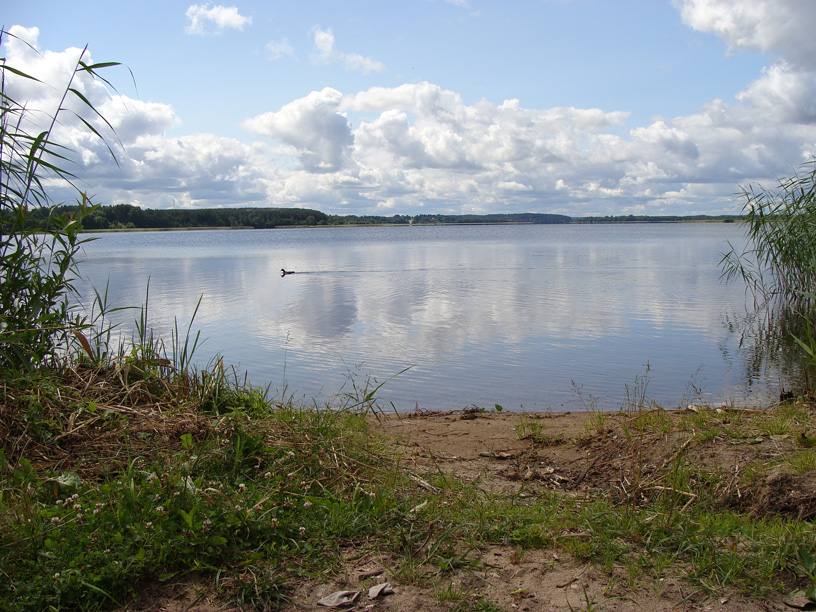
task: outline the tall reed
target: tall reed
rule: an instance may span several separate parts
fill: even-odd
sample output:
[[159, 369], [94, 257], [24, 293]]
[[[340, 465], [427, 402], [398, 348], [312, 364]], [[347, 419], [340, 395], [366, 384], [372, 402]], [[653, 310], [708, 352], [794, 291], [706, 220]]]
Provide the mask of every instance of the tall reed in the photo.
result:
[[[780, 364], [783, 370], [793, 365], [806, 388], [813, 388], [816, 366], [816, 289], [816, 159], [802, 165], [799, 174], [781, 180], [775, 190], [752, 186], [743, 189], [746, 245], [740, 253], [733, 245], [721, 260], [722, 277], [727, 281], [742, 279], [753, 298], [758, 317], [755, 322], [754, 365], [768, 359]], [[795, 358], [788, 364], [790, 355]]]
[[[82, 335], [75, 335], [79, 321], [71, 315], [68, 296], [75, 291], [72, 284], [77, 253], [83, 241], [79, 236], [82, 219], [95, 208], [87, 195], [79, 191], [79, 207], [71, 215], [58, 213], [46, 189], [47, 185], [54, 180], [72, 185], [75, 177], [67, 168], [71, 162], [68, 149], [54, 139], [55, 127], [67, 112], [105, 143], [114, 159], [113, 151], [91, 122], [69, 108], [68, 102], [73, 99], [94, 119], [113, 129], [80, 91], [78, 82], [84, 78], [99, 79], [98, 71], [115, 63], [87, 64], [85, 48], [61, 88], [61, 96], [56, 110], [50, 113], [31, 108], [26, 100], [16, 99], [13, 93], [12, 80], [42, 83], [33, 76], [9, 64], [4, 53], [0, 60], [0, 369], [29, 369], [55, 363], [64, 355], [66, 345]], [[0, 29], [0, 50], [14, 34]]]
[[774, 190], [751, 186], [742, 189], [747, 245], [740, 253], [733, 245], [720, 261], [723, 277], [729, 281], [742, 278], [758, 305], [774, 308], [780, 306], [806, 310], [813, 306], [816, 296], [816, 159], [802, 165], [802, 172], [779, 181], [778, 188]]

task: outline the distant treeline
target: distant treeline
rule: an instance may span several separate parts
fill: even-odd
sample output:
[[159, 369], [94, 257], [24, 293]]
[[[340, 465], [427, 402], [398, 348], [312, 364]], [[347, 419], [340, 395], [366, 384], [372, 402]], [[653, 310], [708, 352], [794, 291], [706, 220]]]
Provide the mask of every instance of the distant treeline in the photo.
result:
[[[133, 229], [178, 229], [216, 227], [237, 228], [268, 228], [302, 226], [351, 225], [465, 224], [501, 224], [505, 223], [544, 224], [571, 223], [573, 219], [564, 215], [531, 213], [471, 215], [404, 215], [382, 216], [328, 215], [317, 210], [293, 208], [233, 208], [211, 209], [143, 209], [125, 203], [111, 206], [99, 206], [83, 220], [83, 227], [88, 230]], [[76, 207], [60, 207], [60, 211], [69, 212]]]
[[704, 221], [734, 222], [742, 219], [741, 215], [721, 215], [717, 216], [703, 215], [675, 216], [644, 216], [627, 215], [623, 216], [586, 217], [578, 218], [574, 218], [571, 222], [583, 224], [626, 223], [672, 223], [681, 222]]
[[509, 223], [526, 224], [564, 224], [572, 222], [572, 218], [563, 215], [532, 213], [517, 213], [511, 214], [457, 215], [429, 214], [413, 215], [395, 215], [390, 217], [380, 216], [365, 216], [347, 215], [330, 217], [329, 224], [335, 225], [388, 224], [505, 224]]
[[[381, 216], [329, 215], [313, 209], [291, 208], [231, 208], [209, 209], [143, 209], [129, 204], [120, 204], [109, 206], [98, 206], [83, 220], [85, 230], [224, 228], [270, 228], [304, 226], [379, 225], [482, 224], [570, 224], [661, 223], [704, 221], [734, 222], [742, 219], [740, 215], [642, 216], [633, 215], [575, 218], [559, 214], [521, 213], [469, 215], [430, 214]], [[47, 209], [31, 210], [26, 225], [35, 226], [42, 224], [48, 213]], [[6, 232], [10, 227], [11, 219], [1, 218], [0, 223]], [[74, 211], [75, 206], [58, 207], [57, 212], [62, 213]]]
[[[211, 209], [143, 209], [125, 203], [111, 206], [100, 206], [84, 218], [83, 227], [89, 230], [127, 229], [173, 229], [219, 227], [246, 228], [273, 228], [280, 227], [326, 225], [329, 216], [317, 210], [294, 208], [233, 208]], [[65, 207], [65, 211], [70, 211], [72, 207]]]

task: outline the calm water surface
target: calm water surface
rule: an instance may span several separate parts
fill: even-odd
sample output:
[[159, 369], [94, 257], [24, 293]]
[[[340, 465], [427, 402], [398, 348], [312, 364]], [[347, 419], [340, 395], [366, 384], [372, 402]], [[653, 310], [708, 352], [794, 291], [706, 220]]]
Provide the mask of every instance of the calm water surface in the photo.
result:
[[[646, 381], [648, 396], [668, 408], [696, 399], [759, 404], [778, 394], [779, 376], [771, 371], [753, 371], [749, 356], [728, 324], [744, 314], [744, 287], [720, 283], [718, 263], [729, 242], [742, 244], [742, 229], [736, 224], [648, 224], [640, 225], [581, 225], [347, 228], [127, 233], [101, 234], [84, 248], [80, 270], [85, 280], [79, 285], [87, 297], [91, 283], [101, 290], [108, 282], [112, 305], [141, 305], [149, 279], [149, 317], [158, 334], [166, 334], [176, 317], [185, 328], [202, 296], [194, 326], [206, 340], [196, 353], [201, 364], [217, 353], [249, 375], [251, 383], [322, 400], [369, 380], [381, 382], [410, 366], [410, 370], [387, 382], [378, 395], [401, 410], [504, 406], [506, 410], [583, 409], [592, 401], [605, 408], [617, 408]], [[129, 336], [137, 313], [130, 311], [119, 315]], [[298, 273], [281, 278], [281, 267]]]

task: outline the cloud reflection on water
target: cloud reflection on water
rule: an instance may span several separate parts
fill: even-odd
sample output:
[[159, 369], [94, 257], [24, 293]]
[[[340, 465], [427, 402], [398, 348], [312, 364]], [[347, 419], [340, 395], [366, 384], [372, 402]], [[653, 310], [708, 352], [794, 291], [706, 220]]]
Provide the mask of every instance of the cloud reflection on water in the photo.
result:
[[[288, 387], [310, 395], [337, 390], [355, 364], [364, 363], [360, 371], [384, 378], [412, 364], [416, 368], [387, 387], [403, 408], [419, 402], [427, 408], [502, 403], [509, 408], [559, 406], [572, 396], [572, 379], [600, 397], [618, 397], [625, 384], [652, 363], [655, 393], [664, 401], [678, 401], [700, 364], [705, 364], [712, 397], [748, 393], [745, 381], [735, 380], [739, 350], [732, 346], [723, 325], [724, 313], [742, 301], [742, 288], [721, 286], [717, 266], [726, 238], [739, 242], [742, 230], [734, 226], [717, 225], [455, 227], [326, 229], [107, 235], [87, 247], [87, 259], [80, 269], [100, 288], [110, 274], [110, 292], [118, 304], [140, 304], [150, 276], [150, 317], [159, 334], [171, 328], [175, 316], [184, 326], [203, 295], [195, 323], [207, 340], [203, 353], [222, 353], [226, 361], [249, 370], [251, 381], [281, 387], [285, 359]], [[298, 272], [281, 278], [280, 267]]]

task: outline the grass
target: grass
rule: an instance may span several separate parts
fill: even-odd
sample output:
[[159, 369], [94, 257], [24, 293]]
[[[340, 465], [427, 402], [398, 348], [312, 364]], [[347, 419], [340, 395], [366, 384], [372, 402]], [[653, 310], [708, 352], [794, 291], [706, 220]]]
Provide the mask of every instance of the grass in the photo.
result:
[[[407, 510], [380, 474], [384, 468], [392, 480], [399, 477], [369, 437], [361, 414], [269, 404], [254, 389], [242, 389], [210, 414], [185, 401], [157, 401], [155, 385], [130, 383], [124, 396], [81, 403], [67, 396], [66, 379], [38, 378], [38, 393], [18, 393], [29, 380], [5, 388], [4, 423], [16, 444], [4, 444], [2, 496], [2, 570], [7, 579], [0, 589], [1, 608], [11, 610], [67, 609], [112, 601], [128, 592], [135, 580], [149, 576], [167, 577], [188, 571], [218, 571], [220, 587], [242, 601], [270, 606], [285, 599], [285, 580], [291, 573], [320, 571], [337, 562], [337, 549], [390, 523]], [[86, 374], [85, 382], [93, 388], [117, 375], [111, 372]], [[54, 402], [56, 389], [68, 402]]]
[[[562, 499], [551, 499], [534, 505], [514, 508], [510, 514], [501, 502], [493, 508], [493, 518], [500, 526], [483, 536], [492, 539], [500, 539], [499, 533], [507, 533], [511, 541], [530, 547], [552, 546], [568, 552], [609, 572], [622, 565], [635, 568], [631, 580], [657, 583], [664, 575], [683, 571], [692, 585], [714, 593], [728, 585], [760, 597], [779, 588], [779, 576], [784, 574], [795, 554], [797, 545], [813, 537], [812, 526], [773, 521], [758, 527], [754, 521], [731, 512], [707, 510], [669, 515], [659, 503], [634, 510], [617, 507], [605, 500], [594, 500], [590, 503], [569, 503]], [[736, 553], [736, 542], [744, 546]]]
[[[437, 599], [451, 609], [498, 610], [495, 603], [452, 588], [446, 577], [478, 566], [478, 551], [486, 545], [509, 545], [520, 560], [531, 549], [552, 549], [592, 565], [630, 585], [659, 584], [664, 574], [681, 575], [691, 587], [711, 594], [734, 589], [760, 598], [803, 582], [797, 551], [813, 549], [813, 523], [771, 516], [759, 519], [721, 503], [722, 474], [708, 472], [685, 460], [682, 447], [659, 479], [642, 477], [639, 490], [627, 499], [606, 495], [577, 496], [555, 491], [531, 490], [524, 496], [490, 494], [437, 469], [419, 475], [426, 486], [418, 486], [370, 427], [373, 401], [366, 386], [362, 410], [330, 409], [269, 400], [263, 390], [228, 382], [220, 365], [213, 372], [180, 374], [151, 358], [129, 356], [104, 365], [77, 364], [61, 372], [41, 371], [6, 380], [2, 388], [0, 483], [0, 607], [12, 611], [55, 609], [100, 609], [131, 596], [140, 580], [180, 578], [192, 572], [208, 574], [223, 598], [263, 609], [284, 604], [294, 582], [316, 577], [341, 565], [343, 550], [386, 551], [396, 556], [393, 574], [402, 584], [434, 585]], [[653, 409], [607, 416], [602, 426], [616, 420], [628, 427], [632, 468], [652, 438], [680, 432], [694, 443], [705, 443], [707, 431], [719, 436], [790, 435], [813, 426], [811, 413], [799, 406], [786, 406], [750, 419], [741, 411], [704, 410], [680, 416]], [[778, 462], [797, 474], [816, 471], [812, 451], [801, 447]], [[544, 446], [552, 443], [537, 420], [521, 417], [518, 434]]]
[[564, 441], [558, 437], [552, 438], [546, 431], [547, 428], [545, 423], [538, 419], [526, 414], [522, 414], [516, 426], [516, 432], [519, 439], [528, 439], [538, 444], [548, 445], [560, 443]]
[[[664, 411], [649, 402], [642, 386], [631, 409], [616, 413], [590, 412], [582, 437], [568, 440], [548, 432], [543, 420], [521, 414], [516, 427], [518, 436], [540, 447], [591, 444], [591, 439], [617, 440], [616, 455], [629, 475], [622, 493], [595, 491], [584, 494], [529, 488], [521, 495], [490, 493], [431, 464], [426, 473], [410, 474], [370, 424], [378, 414], [377, 385], [353, 383], [341, 406], [304, 405], [268, 397], [266, 391], [243, 383], [216, 359], [202, 372], [190, 366], [197, 338], [174, 332], [170, 356], [148, 330], [146, 306], [135, 345], [110, 358], [110, 350], [85, 352], [61, 368], [6, 374], [0, 389], [0, 553], [0, 608], [11, 612], [52, 609], [99, 610], [133, 596], [140, 581], [180, 579], [191, 573], [208, 576], [221, 598], [261, 610], [283, 606], [297, 581], [315, 579], [342, 566], [343, 551], [386, 552], [395, 559], [391, 574], [400, 582], [434, 589], [437, 602], [453, 610], [500, 610], [494, 602], [451, 585], [451, 575], [480, 568], [480, 550], [490, 545], [510, 546], [515, 560], [536, 549], [553, 550], [594, 566], [615, 582], [658, 590], [664, 575], [679, 575], [690, 588], [711, 594], [735, 590], [758, 598], [807, 585], [799, 551], [814, 551], [813, 523], [772, 515], [759, 518], [723, 502], [730, 475], [699, 466], [686, 457], [691, 448], [721, 440], [741, 444], [769, 438], [788, 441], [790, 450], [773, 461], [748, 462], [740, 468], [745, 484], [781, 469], [800, 475], [816, 472], [816, 462], [805, 432], [816, 430], [813, 412], [799, 401], [758, 412], [702, 407], [680, 413]], [[669, 438], [676, 440], [674, 450], [656, 473], [643, 470], [652, 443]], [[595, 610], [594, 599], [581, 605]], [[622, 436], [608, 436], [615, 426]]]

